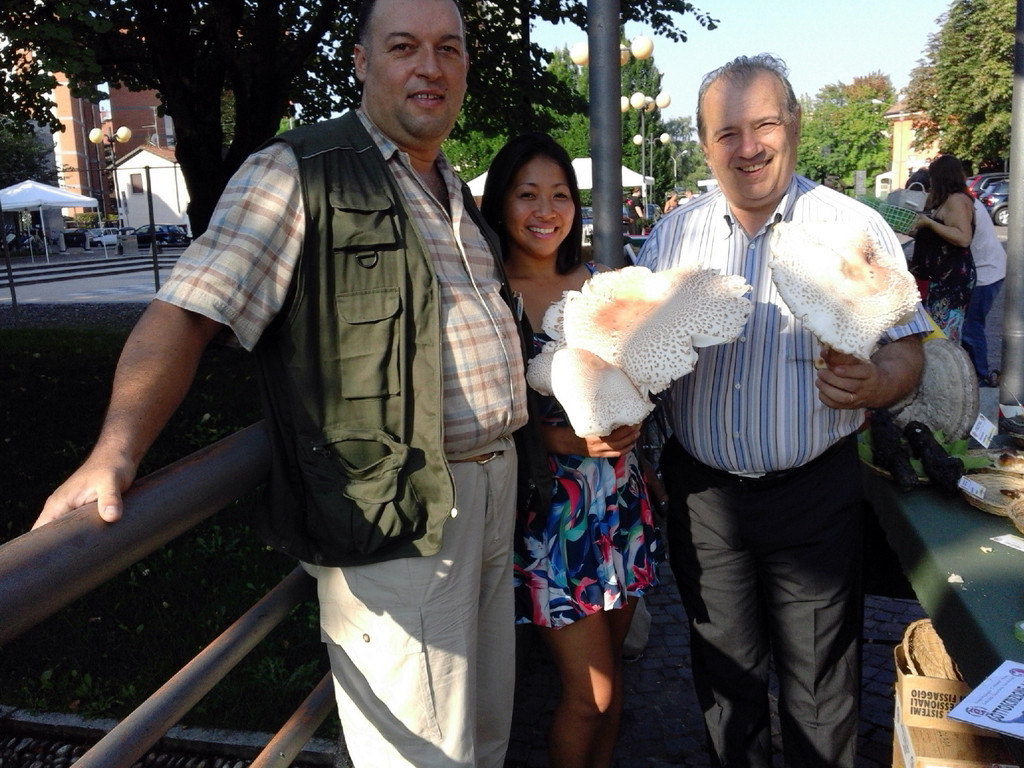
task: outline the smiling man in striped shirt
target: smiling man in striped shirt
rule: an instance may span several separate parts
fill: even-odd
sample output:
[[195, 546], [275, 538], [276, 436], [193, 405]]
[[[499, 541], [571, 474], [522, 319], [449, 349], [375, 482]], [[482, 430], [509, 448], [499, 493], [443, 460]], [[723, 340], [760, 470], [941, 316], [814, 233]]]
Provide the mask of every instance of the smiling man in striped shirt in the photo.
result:
[[768, 685], [769, 658], [773, 657], [779, 680], [779, 706], [786, 766], [853, 767], [858, 716], [862, 486], [853, 435], [862, 422], [865, 408], [888, 406], [915, 387], [923, 363], [919, 338], [929, 327], [921, 309], [908, 325], [890, 329], [869, 362], [825, 351], [826, 368], [815, 370], [823, 348], [778, 295], [768, 268], [768, 241], [773, 224], [783, 221], [855, 221], [894, 254], [901, 253], [893, 232], [873, 211], [851, 199], [794, 174], [801, 113], [782, 62], [772, 56], [740, 57], [705, 77], [698, 98], [697, 125], [702, 149], [719, 187], [661, 218], [639, 255], [638, 263], [656, 270], [696, 264], [743, 276], [752, 287], [753, 312], [736, 342], [703, 349], [694, 372], [673, 384], [668, 401], [674, 436], [664, 450], [662, 464], [670, 497], [669, 553], [691, 627], [693, 673], [708, 732], [712, 765], [771, 767]]

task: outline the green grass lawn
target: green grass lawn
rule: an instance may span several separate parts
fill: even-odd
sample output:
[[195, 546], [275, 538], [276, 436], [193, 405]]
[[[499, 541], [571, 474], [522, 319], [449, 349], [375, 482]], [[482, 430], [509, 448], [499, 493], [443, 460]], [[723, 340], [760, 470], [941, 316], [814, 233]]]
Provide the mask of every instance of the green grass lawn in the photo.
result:
[[[264, 547], [248, 526], [254, 498], [242, 499], [138, 563], [97, 590], [0, 649], [0, 704], [90, 716], [121, 718], [138, 705], [294, 567], [295, 562]], [[27, 532], [49, 493], [82, 461], [94, 440], [105, 408], [115, 361], [127, 333], [126, 329], [78, 328], [0, 330], [0, 406], [4, 427], [0, 435], [0, 544]], [[315, 604], [301, 606], [188, 715], [186, 722], [198, 726], [276, 731], [328, 668], [319, 637]], [[191, 393], [149, 453], [140, 471], [141, 477], [261, 418], [253, 362], [245, 352], [217, 347], [206, 352]]]

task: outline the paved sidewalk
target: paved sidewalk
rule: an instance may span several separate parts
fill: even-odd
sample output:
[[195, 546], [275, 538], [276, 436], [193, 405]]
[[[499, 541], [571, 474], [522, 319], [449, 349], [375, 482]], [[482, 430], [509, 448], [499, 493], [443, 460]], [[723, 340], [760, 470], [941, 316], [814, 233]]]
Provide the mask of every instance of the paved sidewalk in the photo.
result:
[[[663, 586], [646, 598], [652, 617], [651, 634], [643, 657], [625, 665], [626, 694], [614, 768], [658, 768], [679, 767], [706, 768], [710, 765], [704, 747], [703, 725], [689, 669], [689, 639], [685, 616], [668, 563], [659, 570]], [[893, 694], [894, 681], [893, 646], [900, 641], [906, 624], [925, 615], [917, 601], [869, 595], [866, 599], [863, 632], [862, 695], [857, 764], [860, 768], [892, 766]], [[546, 753], [546, 728], [557, 700], [558, 676], [540, 640], [527, 634], [529, 645], [521, 662], [511, 742], [505, 768], [548, 768]], [[773, 738], [779, 751], [778, 725], [773, 713]], [[781, 757], [776, 754], [776, 765], [781, 766]]]

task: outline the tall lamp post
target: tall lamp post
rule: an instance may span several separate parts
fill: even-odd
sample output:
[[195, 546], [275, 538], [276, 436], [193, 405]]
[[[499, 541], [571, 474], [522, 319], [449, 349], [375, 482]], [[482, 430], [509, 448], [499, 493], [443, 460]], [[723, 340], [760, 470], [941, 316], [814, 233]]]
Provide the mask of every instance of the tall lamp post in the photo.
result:
[[114, 188], [114, 211], [117, 218], [117, 223], [119, 231], [124, 225], [122, 222], [120, 201], [116, 170], [116, 144], [128, 142], [132, 136], [131, 130], [125, 126], [121, 126], [111, 133], [105, 135], [102, 129], [94, 128], [88, 133], [89, 142], [98, 145], [105, 143], [111, 147], [111, 164], [112, 180]]
[[[646, 173], [646, 145], [648, 141], [645, 125], [645, 114], [652, 111], [655, 107], [662, 109], [668, 106], [671, 102], [671, 97], [665, 92], [659, 93], [657, 97], [651, 97], [639, 91], [628, 97], [621, 97], [621, 110], [624, 114], [631, 108], [639, 111], [641, 122], [641, 129], [639, 134], [634, 135], [632, 139], [633, 143], [641, 148], [641, 176], [643, 177], [642, 190], [646, 213], [647, 196]], [[667, 134], [662, 134], [660, 141], [667, 144], [670, 138]], [[651, 137], [652, 148], [651, 154], [652, 176], [653, 174], [653, 144], [656, 139]]]
[[[624, 66], [632, 56], [638, 59], [646, 59], [653, 53], [654, 43], [643, 34], [633, 38], [628, 47], [615, 42], [620, 39], [618, 0], [588, 0], [588, 41], [573, 44], [569, 51], [570, 60], [578, 67], [588, 66], [592, 46], [595, 60], [591, 68], [589, 83], [591, 102], [590, 152], [594, 160], [594, 259], [599, 263], [615, 267], [622, 266], [621, 237], [619, 210], [622, 204], [620, 171], [621, 157], [621, 127], [614, 115], [614, 93], [619, 90], [619, 74], [613, 71], [617, 50], [619, 67]], [[630, 109], [629, 99], [623, 96], [619, 107], [624, 114]], [[668, 106], [667, 94], [663, 105], [654, 100], [654, 106]], [[646, 178], [642, 188], [646, 199]]]

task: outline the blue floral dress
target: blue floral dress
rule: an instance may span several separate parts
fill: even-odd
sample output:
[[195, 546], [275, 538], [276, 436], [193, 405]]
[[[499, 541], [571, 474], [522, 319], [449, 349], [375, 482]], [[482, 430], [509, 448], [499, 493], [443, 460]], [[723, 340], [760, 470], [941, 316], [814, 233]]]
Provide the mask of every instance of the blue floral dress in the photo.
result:
[[[660, 535], [654, 524], [635, 447], [615, 459], [549, 454], [554, 486], [551, 505], [545, 514], [519, 512], [514, 545], [514, 574], [517, 623], [530, 623], [555, 629], [597, 612], [622, 607], [626, 596], [638, 596], [658, 583], [656, 568], [663, 558]], [[569, 426], [563, 410], [554, 398], [547, 398], [542, 423], [554, 426]], [[549, 337], [537, 333], [533, 340], [533, 355], [537, 354]]]

